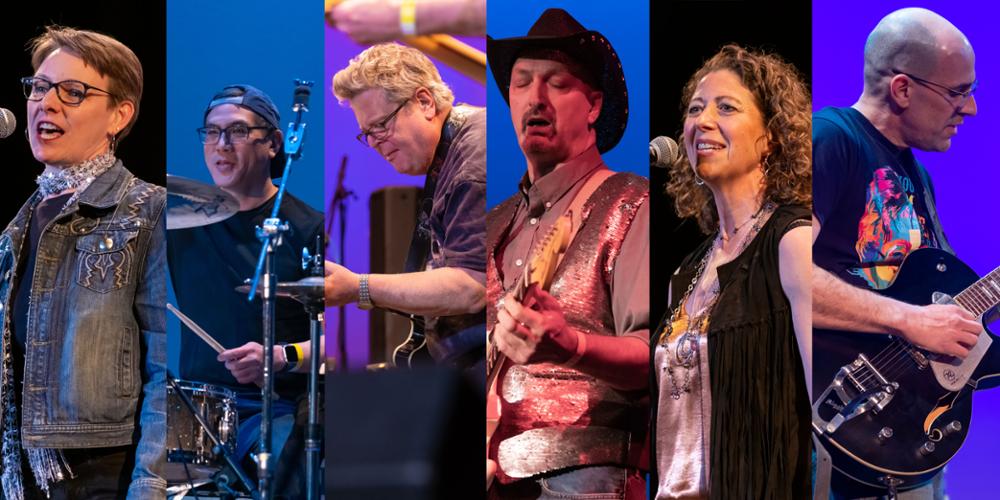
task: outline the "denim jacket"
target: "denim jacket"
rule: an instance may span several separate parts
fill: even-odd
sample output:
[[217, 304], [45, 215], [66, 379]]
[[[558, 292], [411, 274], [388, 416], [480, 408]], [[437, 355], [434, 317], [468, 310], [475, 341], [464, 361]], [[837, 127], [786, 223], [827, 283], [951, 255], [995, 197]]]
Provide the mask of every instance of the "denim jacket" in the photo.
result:
[[[165, 412], [165, 272], [165, 189], [139, 180], [119, 162], [96, 179], [43, 230], [39, 238], [34, 275], [21, 278], [32, 280], [27, 323], [21, 421], [21, 440], [23, 447], [57, 449], [120, 446], [138, 444], [128, 499], [164, 498], [166, 482], [161, 476], [165, 454], [166, 417]], [[42, 197], [36, 191], [0, 236], [0, 322], [3, 326], [3, 346], [9, 347], [11, 339], [9, 308], [18, 263], [27, 244], [24, 239], [33, 209]], [[8, 391], [13, 385], [5, 379], [1, 390]], [[27, 482], [30, 471], [21, 470]]]

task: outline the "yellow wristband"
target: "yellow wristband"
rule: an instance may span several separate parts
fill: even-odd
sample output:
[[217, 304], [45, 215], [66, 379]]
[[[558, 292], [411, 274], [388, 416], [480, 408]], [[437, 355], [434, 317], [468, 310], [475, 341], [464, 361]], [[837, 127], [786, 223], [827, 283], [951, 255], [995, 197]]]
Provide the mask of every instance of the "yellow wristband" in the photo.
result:
[[300, 345], [296, 343], [292, 345], [296, 352], [297, 356], [297, 360], [294, 366], [291, 370], [293, 371], [298, 369], [304, 362], [304, 354], [303, 350]]
[[412, 36], [416, 34], [415, 17], [416, 19], [416, 0], [402, 0], [400, 7], [400, 26], [402, 34], [406, 36]]

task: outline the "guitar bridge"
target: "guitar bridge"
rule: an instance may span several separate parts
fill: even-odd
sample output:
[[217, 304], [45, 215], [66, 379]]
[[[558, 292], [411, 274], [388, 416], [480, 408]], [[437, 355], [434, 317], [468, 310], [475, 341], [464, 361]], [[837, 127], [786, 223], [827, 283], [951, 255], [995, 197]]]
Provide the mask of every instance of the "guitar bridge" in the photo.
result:
[[864, 354], [860, 354], [854, 362], [841, 368], [830, 385], [817, 401], [814, 414], [819, 415], [820, 407], [825, 404], [833, 407], [839, 411], [828, 421], [820, 421], [820, 428], [828, 434], [834, 433], [843, 423], [870, 411], [876, 414], [886, 407], [892, 400], [898, 387], [898, 383], [889, 381], [870, 361]]

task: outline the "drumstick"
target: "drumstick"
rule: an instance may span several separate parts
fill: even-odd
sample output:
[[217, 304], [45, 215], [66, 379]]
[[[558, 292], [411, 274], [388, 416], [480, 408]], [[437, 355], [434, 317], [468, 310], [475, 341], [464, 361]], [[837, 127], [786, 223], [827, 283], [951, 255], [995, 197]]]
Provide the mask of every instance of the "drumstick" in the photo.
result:
[[166, 305], [167, 309], [171, 312], [183, 323], [218, 353], [222, 353], [225, 349], [221, 344], [212, 337], [203, 329], [192, 320], [181, 312], [171, 304], [167, 303]]
[[[179, 311], [176, 307], [167, 302], [166, 306], [176, 317], [218, 353], [222, 353], [225, 349], [221, 344], [212, 337], [196, 323], [188, 317]], [[274, 390], [271, 396], [275, 399], [279, 399], [278, 393]]]

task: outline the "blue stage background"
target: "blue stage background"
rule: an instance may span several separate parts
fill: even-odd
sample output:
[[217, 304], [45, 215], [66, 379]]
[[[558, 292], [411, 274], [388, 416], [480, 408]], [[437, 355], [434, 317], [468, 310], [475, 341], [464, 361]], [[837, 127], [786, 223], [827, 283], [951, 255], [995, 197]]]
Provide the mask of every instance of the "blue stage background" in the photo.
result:
[[[227, 84], [242, 83], [253, 85], [269, 95], [274, 101], [282, 118], [283, 130], [293, 118], [291, 107], [295, 79], [315, 81], [310, 102], [310, 113], [306, 114], [307, 131], [301, 160], [293, 164], [288, 191], [317, 209], [323, 211], [322, 191], [324, 136], [323, 108], [328, 95], [322, 71], [323, 51], [323, 3], [317, 0], [310, 2], [307, 9], [299, 3], [293, 8], [260, 1], [215, 0], [211, 2], [170, 1], [167, 10], [167, 174], [191, 178], [209, 184], [213, 182], [204, 163], [203, 148], [194, 129], [203, 125], [204, 111], [212, 96]], [[168, 313], [168, 367], [176, 373], [179, 350], [179, 322]], [[176, 304], [171, 288], [168, 300]]]
[[[868, 35], [882, 17], [899, 8], [915, 6], [929, 8], [945, 17], [966, 34], [975, 49], [977, 76], [981, 84], [977, 93], [978, 116], [968, 118], [953, 140], [951, 149], [945, 153], [916, 152], [917, 156], [930, 172], [935, 186], [941, 222], [959, 257], [982, 275], [1000, 266], [1000, 232], [996, 231], [997, 190], [1000, 185], [1000, 170], [997, 166], [998, 159], [988, 152], [1000, 126], [1000, 107], [996, 102], [1000, 68], [995, 19], [1000, 10], [996, 5], [948, 1], [888, 1], [840, 0], [813, 3], [813, 101], [815, 111], [827, 106], [850, 106], [862, 93], [863, 48]], [[1000, 390], [975, 393], [973, 418], [968, 441], [946, 469], [946, 491], [953, 500], [993, 497], [995, 466], [1000, 445], [1000, 433], [996, 432], [1000, 409]]]
[[[603, 156], [606, 163], [612, 170], [633, 172], [648, 177], [649, 107], [649, 3], [644, 1], [619, 2], [612, 16], [607, 4], [595, 2], [549, 1], [528, 0], [513, 3], [494, 1], [488, 2], [488, 34], [494, 38], [505, 38], [526, 35], [530, 27], [547, 8], [554, 7], [564, 8], [587, 29], [599, 31], [609, 40], [621, 59], [629, 94], [629, 120], [624, 136], [619, 144]], [[492, 207], [516, 192], [517, 185], [526, 170], [526, 161], [517, 143], [508, 107], [488, 69], [487, 100], [490, 111], [488, 115], [488, 133], [487, 208]]]

